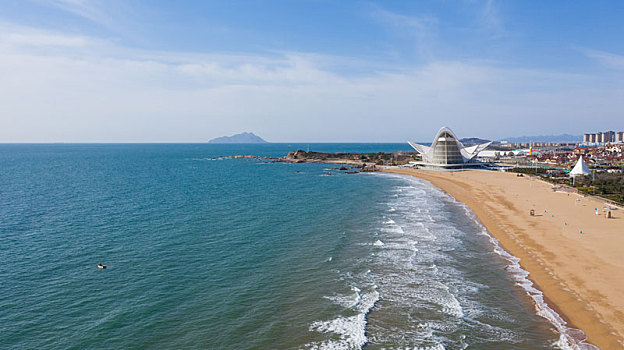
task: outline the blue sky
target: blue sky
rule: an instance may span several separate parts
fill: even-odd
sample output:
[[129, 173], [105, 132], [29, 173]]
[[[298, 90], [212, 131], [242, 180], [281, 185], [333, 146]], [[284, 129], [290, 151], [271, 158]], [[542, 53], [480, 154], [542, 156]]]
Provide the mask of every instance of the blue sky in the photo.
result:
[[516, 1], [336, 1], [311, 0], [233, 1], [3, 0], [0, 9], [0, 142], [200, 142], [219, 136], [250, 130], [273, 142], [383, 142], [430, 139], [441, 125], [448, 125], [461, 137], [505, 138], [510, 136], [624, 130], [624, 2]]

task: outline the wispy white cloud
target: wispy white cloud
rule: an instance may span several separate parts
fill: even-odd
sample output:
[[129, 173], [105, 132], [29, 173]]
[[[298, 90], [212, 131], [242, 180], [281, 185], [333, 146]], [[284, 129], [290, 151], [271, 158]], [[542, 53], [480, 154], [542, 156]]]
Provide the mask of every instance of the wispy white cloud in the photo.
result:
[[506, 32], [499, 8], [499, 4], [493, 0], [486, 0], [483, 4], [478, 17], [478, 21], [480, 26], [482, 30], [486, 32], [488, 36], [498, 38], [506, 35]]
[[422, 34], [429, 34], [438, 23], [438, 18], [431, 15], [413, 16], [401, 14], [377, 7], [372, 13], [373, 18], [385, 24], [397, 27], [410, 29], [410, 32], [416, 32]]
[[624, 70], [624, 55], [621, 55], [603, 51], [587, 49], [581, 49], [581, 51], [585, 53], [588, 57], [593, 59], [597, 61], [604, 66], [613, 69], [620, 70]]
[[[224, 134], [252, 130], [273, 141], [401, 141], [407, 139], [426, 140], [443, 123], [462, 131], [462, 136], [490, 137], [528, 133], [547, 128], [561, 129], [560, 119], [568, 120], [566, 127], [574, 128], [591, 115], [596, 123], [613, 123], [614, 113], [624, 108], [622, 83], [609, 77], [503, 67], [492, 64], [467, 61], [436, 61], [408, 67], [382, 67], [349, 75], [331, 67], [359, 60], [293, 52], [267, 55], [216, 55], [181, 52], [163, 52], [132, 50], [98, 38], [83, 37], [86, 46], [57, 45], [76, 40], [73, 36], [15, 27], [0, 37], [0, 125], [0, 141], [201, 141]], [[37, 36], [55, 38], [37, 42], [57, 48], [53, 50], [31, 48]]]
[[51, 34], [34, 34], [0, 34], [1, 40], [5, 43], [9, 43], [15, 45], [44, 46], [78, 47], [82, 47], [85, 46], [86, 42], [85, 38], [80, 36], [63, 36]]
[[13, 24], [0, 22], [0, 45], [6, 46], [43, 47], [82, 47], [87, 46], [92, 38], [80, 35], [74, 35], [70, 34], [19, 26]]
[[147, 10], [140, 7], [139, 3], [120, 0], [29, 0], [56, 9], [60, 10], [68, 14], [87, 21], [95, 25], [94, 28], [101, 28], [109, 35], [115, 36], [121, 39], [129, 40], [135, 42], [144, 42], [146, 39], [139, 34], [141, 25], [141, 13]]
[[401, 14], [384, 9], [380, 7], [375, 7], [371, 12], [371, 17], [379, 23], [390, 28], [400, 34], [412, 38], [414, 44], [421, 57], [425, 59], [432, 59], [434, 55], [435, 40], [437, 36], [438, 22], [438, 18], [432, 15], [424, 14], [418, 16]]
[[37, 0], [43, 2], [60, 9], [89, 20], [96, 23], [111, 27], [114, 27], [114, 19], [105, 9], [106, 3], [98, 0]]

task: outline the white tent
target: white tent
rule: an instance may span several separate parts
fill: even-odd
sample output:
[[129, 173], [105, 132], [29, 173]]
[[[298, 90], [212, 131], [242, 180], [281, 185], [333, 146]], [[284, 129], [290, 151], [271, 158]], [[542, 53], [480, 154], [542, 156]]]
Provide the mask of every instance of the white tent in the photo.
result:
[[591, 174], [591, 171], [587, 166], [582, 156], [581, 156], [574, 167], [570, 172], [569, 174], [572, 178], [573, 177], [580, 175], [587, 175]]

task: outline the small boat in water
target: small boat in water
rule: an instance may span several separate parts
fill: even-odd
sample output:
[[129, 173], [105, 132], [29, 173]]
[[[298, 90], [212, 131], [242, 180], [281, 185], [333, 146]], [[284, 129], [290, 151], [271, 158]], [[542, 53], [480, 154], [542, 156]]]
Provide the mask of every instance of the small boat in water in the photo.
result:
[[106, 265], [100, 264], [99, 264], [96, 266], [100, 269], [106, 269]]

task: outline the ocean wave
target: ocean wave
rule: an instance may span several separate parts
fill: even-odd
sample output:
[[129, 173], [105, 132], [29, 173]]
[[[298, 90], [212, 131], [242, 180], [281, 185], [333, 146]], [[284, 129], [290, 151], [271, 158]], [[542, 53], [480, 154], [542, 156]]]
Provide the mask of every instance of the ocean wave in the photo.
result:
[[388, 219], [382, 223], [385, 225], [383, 226], [379, 229], [383, 232], [387, 232], [394, 233], [403, 234], [405, 233], [402, 227], [396, 223], [393, 219]]
[[402, 227], [395, 225], [396, 226], [388, 227], [382, 227], [380, 230], [383, 232], [392, 233], [403, 234], [405, 233]]
[[342, 350], [361, 348], [367, 343], [366, 331], [367, 315], [374, 306], [380, 297], [376, 285], [371, 287], [368, 292], [363, 292], [359, 288], [352, 286], [352, 289], [357, 296], [352, 300], [355, 302], [351, 307], [357, 314], [349, 317], [341, 316], [328, 321], [316, 321], [308, 328], [312, 331], [323, 333], [332, 333], [338, 335], [339, 339], [329, 339], [321, 342], [306, 344], [303, 348], [310, 349], [327, 350], [331, 349]]
[[358, 306], [361, 302], [361, 293], [360, 295], [361, 290], [355, 286], [351, 286], [351, 290], [355, 293], [351, 294], [342, 295], [344, 294], [338, 294], [330, 296], [326, 296], [323, 298], [333, 301], [333, 302], [346, 308], [353, 308]]

